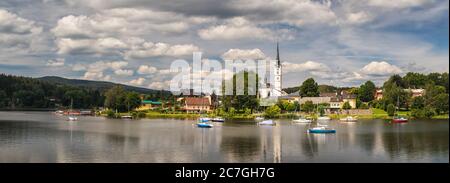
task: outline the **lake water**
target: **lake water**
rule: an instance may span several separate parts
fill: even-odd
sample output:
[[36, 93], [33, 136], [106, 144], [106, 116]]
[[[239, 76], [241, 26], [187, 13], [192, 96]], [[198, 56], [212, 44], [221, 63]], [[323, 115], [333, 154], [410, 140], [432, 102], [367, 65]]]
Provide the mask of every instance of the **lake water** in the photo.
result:
[[305, 133], [310, 126], [306, 124], [293, 124], [288, 120], [277, 120], [277, 126], [259, 126], [251, 122], [235, 122], [215, 123], [214, 127], [210, 129], [196, 128], [194, 120], [149, 119], [133, 120], [109, 119], [101, 117], [79, 117], [79, 121], [73, 122], [66, 121], [65, 117], [48, 112], [0, 112], [0, 162], [195, 162], [349, 162], [353, 163], [362, 162], [449, 162], [449, 120], [414, 120], [404, 124], [393, 124], [383, 120], [360, 120], [355, 123], [347, 123], [336, 121], [328, 122], [329, 126], [337, 130], [337, 134], [311, 134]]

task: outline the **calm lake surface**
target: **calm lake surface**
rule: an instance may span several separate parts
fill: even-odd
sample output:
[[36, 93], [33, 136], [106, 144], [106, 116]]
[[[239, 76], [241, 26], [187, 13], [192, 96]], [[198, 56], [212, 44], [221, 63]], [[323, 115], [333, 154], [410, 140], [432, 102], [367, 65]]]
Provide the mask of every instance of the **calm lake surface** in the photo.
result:
[[328, 122], [329, 126], [337, 130], [337, 134], [309, 134], [305, 132], [310, 126], [306, 124], [292, 124], [289, 119], [277, 121], [278, 126], [259, 126], [251, 122], [235, 122], [215, 123], [214, 127], [210, 129], [196, 128], [194, 120], [151, 119], [132, 120], [109, 119], [101, 117], [79, 117], [79, 121], [73, 122], [66, 121], [66, 117], [55, 115], [50, 112], [0, 112], [0, 162], [195, 162], [329, 162], [438, 162], [449, 163], [449, 120], [415, 120], [405, 124], [393, 124], [383, 120], [360, 120], [355, 123], [348, 123], [336, 121]]

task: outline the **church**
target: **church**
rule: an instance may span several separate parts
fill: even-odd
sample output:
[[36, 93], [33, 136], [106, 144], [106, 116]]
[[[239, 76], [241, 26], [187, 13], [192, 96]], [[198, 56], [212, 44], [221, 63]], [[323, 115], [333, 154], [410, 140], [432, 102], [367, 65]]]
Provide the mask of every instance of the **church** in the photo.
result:
[[280, 97], [286, 95], [286, 94], [282, 89], [282, 66], [279, 53], [279, 46], [277, 42], [277, 53], [276, 60], [272, 61], [269, 64], [269, 74], [266, 74], [266, 78], [265, 76], [264, 81], [259, 89], [259, 97], [262, 101], [271, 99], [273, 100], [277, 100], [279, 96]]

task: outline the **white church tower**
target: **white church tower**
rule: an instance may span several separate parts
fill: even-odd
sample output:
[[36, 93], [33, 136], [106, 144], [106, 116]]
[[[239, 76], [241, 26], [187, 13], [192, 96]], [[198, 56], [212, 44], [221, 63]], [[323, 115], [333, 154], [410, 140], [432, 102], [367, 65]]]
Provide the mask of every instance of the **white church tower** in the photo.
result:
[[262, 86], [259, 90], [260, 99], [267, 99], [271, 98], [272, 99], [276, 99], [284, 95], [284, 93], [282, 90], [282, 65], [280, 60], [279, 51], [279, 46], [277, 41], [277, 55], [276, 60], [270, 63], [269, 64], [270, 68], [269, 69], [269, 79], [266, 77]]
[[282, 96], [282, 67], [279, 54], [279, 46], [277, 41], [277, 55], [275, 67], [272, 69], [274, 69], [273, 76], [273, 81], [274, 85], [272, 89], [273, 96], [278, 97]]

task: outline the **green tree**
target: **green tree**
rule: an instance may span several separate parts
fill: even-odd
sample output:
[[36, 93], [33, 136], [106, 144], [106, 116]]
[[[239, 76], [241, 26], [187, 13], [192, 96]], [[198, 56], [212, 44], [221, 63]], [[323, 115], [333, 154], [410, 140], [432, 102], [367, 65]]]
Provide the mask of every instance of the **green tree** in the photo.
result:
[[312, 101], [306, 101], [305, 103], [301, 105], [302, 112], [303, 111], [304, 111], [308, 113], [312, 112], [314, 110], [315, 106]]
[[125, 106], [126, 93], [123, 87], [119, 85], [117, 85], [106, 91], [105, 96], [105, 107], [112, 109], [117, 110], [120, 112], [126, 111], [127, 109], [126, 104]]
[[420, 96], [416, 97], [415, 97], [411, 99], [411, 107], [409, 108], [414, 109], [421, 109], [425, 107], [425, 102], [424, 97]]
[[369, 81], [367, 81], [363, 85], [362, 84], [358, 90], [358, 99], [363, 102], [369, 102], [373, 100], [374, 98], [374, 94], [376, 90], [375, 84], [373, 82]]
[[0, 108], [3, 108], [7, 106], [7, 102], [6, 98], [7, 100], [7, 95], [5, 91], [1, 90], [0, 91]]
[[319, 94], [319, 89], [318, 85], [314, 80], [313, 78], [308, 78], [310, 79], [305, 80], [300, 87], [300, 91], [299, 93], [301, 97], [318, 97], [320, 93]]
[[426, 84], [429, 80], [427, 76], [423, 74], [412, 72], [408, 72], [403, 78], [404, 84], [405, 82], [406, 87], [411, 88], [424, 88]]
[[275, 105], [268, 107], [265, 111], [264, 116], [268, 118], [272, 118], [276, 117], [280, 114], [281, 110], [278, 106], [279, 105]]
[[133, 110], [141, 105], [141, 100], [139, 94], [135, 92], [130, 92], [126, 93], [126, 95], [125, 102], [127, 106], [127, 110]]
[[395, 106], [392, 104], [388, 104], [387, 107], [387, 112], [389, 116], [394, 116], [395, 110]]
[[343, 103], [342, 109], [343, 109], [347, 110], [352, 108], [349, 102], [344, 102], [344, 105]]
[[434, 108], [435, 108], [437, 114], [446, 113], [448, 113], [449, 109], [449, 95], [445, 93], [441, 93], [434, 97], [434, 101], [431, 106]]

